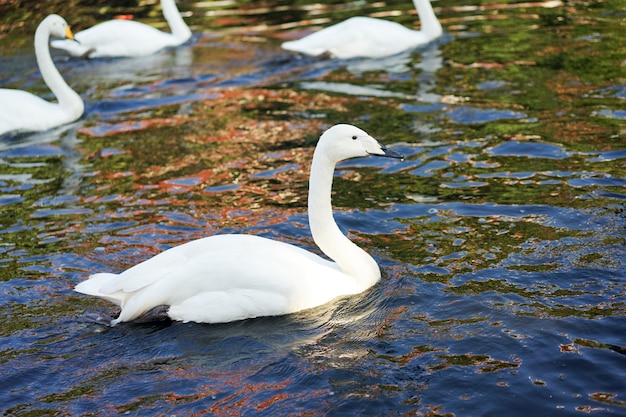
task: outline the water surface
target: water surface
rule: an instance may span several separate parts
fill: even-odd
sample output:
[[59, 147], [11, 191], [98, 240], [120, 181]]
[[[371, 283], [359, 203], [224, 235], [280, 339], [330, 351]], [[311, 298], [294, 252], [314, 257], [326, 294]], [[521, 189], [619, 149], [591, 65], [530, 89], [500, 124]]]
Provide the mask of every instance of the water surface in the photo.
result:
[[[521, 416], [622, 415], [626, 412], [625, 171], [623, 49], [624, 11], [620, 3], [502, 2], [470, 5], [453, 0], [433, 2], [447, 34], [433, 45], [385, 59], [339, 61], [301, 57], [281, 50], [279, 44], [354, 14], [366, 14], [418, 26], [410, 2], [319, 4], [196, 2], [183, 0], [178, 2], [195, 34], [190, 44], [141, 59], [72, 60], [55, 51], [56, 65], [87, 104], [81, 121], [49, 131], [0, 138], [0, 306], [4, 318], [0, 327], [0, 407], [4, 415], [316, 415]], [[219, 233], [243, 232], [262, 235], [316, 250], [306, 223], [307, 174], [313, 148], [322, 129], [339, 122], [355, 123], [407, 158], [403, 161], [359, 158], [339, 165], [333, 201], [339, 226], [379, 261], [384, 277], [367, 292], [299, 314], [216, 325], [151, 322], [107, 327], [101, 322], [118, 314], [114, 305], [72, 292], [72, 287], [96, 271], [118, 272], [182, 242]], [[38, 18], [56, 9], [53, 1], [27, 14], [27, 6], [6, 5], [0, 41], [0, 86], [23, 89], [51, 98], [36, 69], [30, 40]], [[97, 10], [86, 0], [63, 14], [76, 31], [128, 10], [117, 5]], [[139, 20], [163, 27], [157, 8], [152, 4], [128, 8]]]

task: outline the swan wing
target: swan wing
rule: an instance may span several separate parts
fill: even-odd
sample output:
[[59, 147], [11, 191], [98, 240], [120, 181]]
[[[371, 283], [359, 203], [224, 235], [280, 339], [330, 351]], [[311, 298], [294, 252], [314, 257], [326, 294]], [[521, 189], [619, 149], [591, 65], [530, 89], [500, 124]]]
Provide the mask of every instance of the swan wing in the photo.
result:
[[290, 300], [285, 294], [278, 292], [252, 288], [242, 288], [226, 291], [218, 291], [204, 292], [189, 298], [180, 303], [170, 306], [167, 314], [171, 319], [184, 322], [215, 323], [222, 323], [256, 317], [281, 315], [290, 312]]
[[[273, 316], [287, 314], [323, 305], [338, 297], [360, 292], [353, 278], [341, 271], [337, 265], [303, 249], [276, 241], [262, 242], [263, 247], [251, 252], [245, 247], [243, 252], [248, 256], [238, 256], [239, 262], [233, 263], [226, 251], [221, 262], [212, 264], [210, 269], [219, 274], [196, 284], [197, 294], [187, 294], [180, 300], [170, 299], [168, 314], [172, 319], [185, 322], [189, 321], [209, 323], [220, 323], [264, 316]], [[205, 264], [201, 270], [207, 269]]]
[[327, 53], [337, 57], [341, 57], [344, 48], [348, 48], [352, 50], [359, 48], [362, 41], [364, 26], [368, 20], [376, 20], [362, 17], [354, 17], [334, 25], [327, 27], [298, 40], [285, 42], [281, 45], [283, 49], [299, 52], [313, 56], [318, 56]]
[[395, 54], [427, 42], [421, 32], [409, 29], [395, 22], [366, 17], [354, 17], [324, 29], [298, 40], [283, 43], [282, 48], [314, 56], [328, 53], [337, 58], [344, 59], [360, 57], [376, 58]]
[[[270, 288], [277, 291], [279, 286], [290, 286], [295, 274], [306, 275], [313, 268], [318, 266], [338, 272], [338, 268], [334, 263], [296, 246], [253, 235], [230, 234], [213, 236], [200, 239], [169, 249], [119, 274], [119, 278], [104, 285], [101, 290], [106, 293], [113, 293], [121, 291], [125, 293], [135, 293], [149, 286], [166, 286], [171, 282], [173, 286], [183, 286], [166, 290], [174, 290], [167, 297], [168, 304], [177, 302], [200, 292], [227, 290], [233, 288]], [[299, 267], [308, 267], [304, 273]]]
[[[185, 266], [188, 262], [192, 261], [195, 256], [200, 253], [204, 246], [205, 238], [174, 247], [160, 253], [153, 257], [126, 270], [119, 274], [101, 273], [91, 275], [88, 280], [81, 283], [76, 286], [76, 290], [83, 293], [102, 296], [117, 294], [128, 294], [136, 292], [158, 281], [172, 272]], [[90, 292], [84, 292], [88, 287]], [[105, 274], [108, 278], [101, 277]]]
[[60, 49], [65, 51], [72, 56], [79, 57], [88, 56], [91, 48], [77, 42], [73, 40], [65, 39], [60, 40], [53, 40], [50, 42], [50, 46], [56, 49]]
[[120, 305], [122, 309], [120, 316], [111, 324], [136, 319], [151, 309], [161, 305], [170, 305], [170, 317], [179, 321], [224, 322], [260, 316], [286, 314], [323, 304], [339, 296], [357, 292], [353, 278], [340, 271], [334, 263], [296, 246], [251, 235], [219, 235], [193, 241], [166, 251], [119, 274], [94, 274], [86, 281], [77, 285], [76, 291], [101, 297]]
[[227, 240], [220, 236], [208, 240], [213, 247], [211, 252], [195, 255], [150, 285], [127, 295], [123, 302], [121, 314], [113, 323], [133, 320], [156, 306], [169, 305], [168, 315], [174, 320], [213, 323], [226, 322], [248, 318], [286, 314], [323, 304], [339, 296], [356, 292], [353, 279], [342, 272], [332, 262], [325, 260], [298, 247], [266, 239], [243, 235], [227, 235]]

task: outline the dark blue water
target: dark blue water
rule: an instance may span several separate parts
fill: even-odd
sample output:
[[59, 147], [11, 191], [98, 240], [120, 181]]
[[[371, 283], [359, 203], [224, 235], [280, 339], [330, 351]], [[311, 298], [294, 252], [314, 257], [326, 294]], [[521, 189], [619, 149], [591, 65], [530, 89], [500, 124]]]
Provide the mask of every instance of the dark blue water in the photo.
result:
[[[625, 193], [624, 81], [603, 70], [620, 59], [609, 52], [624, 26], [614, 4], [599, 4], [591, 11], [581, 5], [524, 4], [471, 6], [442, 0], [434, 4], [448, 34], [435, 45], [385, 60], [336, 61], [297, 57], [279, 50], [280, 39], [294, 34], [277, 26], [287, 18], [243, 8], [229, 13], [239, 18], [251, 15], [249, 25], [272, 18], [273, 30], [259, 33], [243, 26], [205, 33], [219, 21], [200, 18], [203, 8], [181, 0], [180, 9], [193, 10], [194, 40], [189, 45], [142, 59], [76, 61], [54, 54], [59, 69], [87, 103], [85, 116], [76, 123], [46, 132], [0, 138], [0, 338], [0, 407], [4, 415], [314, 415], [519, 416], [624, 415], [626, 411]], [[244, 232], [262, 235], [316, 250], [306, 223], [307, 172], [315, 139], [326, 126], [342, 121], [359, 125], [407, 158], [403, 161], [370, 158], [344, 162], [338, 167], [333, 201], [339, 226], [378, 260], [384, 275], [380, 283], [364, 293], [299, 314], [216, 325], [154, 321], [109, 327], [102, 323], [118, 313], [114, 305], [72, 292], [72, 287], [96, 271], [118, 272], [182, 242], [218, 233]], [[3, 51], [0, 84], [50, 96], [38, 77], [30, 49]], [[568, 34], [566, 46], [588, 60], [556, 51], [564, 45], [559, 33]], [[388, 10], [409, 10], [409, 5], [397, 1]]]

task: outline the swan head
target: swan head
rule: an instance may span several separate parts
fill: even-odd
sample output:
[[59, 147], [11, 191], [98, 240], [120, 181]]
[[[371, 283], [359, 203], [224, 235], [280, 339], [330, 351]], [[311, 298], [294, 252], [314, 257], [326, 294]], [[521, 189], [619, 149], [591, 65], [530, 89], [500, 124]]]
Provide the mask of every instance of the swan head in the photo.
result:
[[318, 143], [317, 148], [324, 152], [329, 159], [336, 163], [343, 160], [358, 157], [364, 157], [370, 155], [403, 159], [404, 156], [388, 149], [383, 146], [366, 132], [361, 129], [349, 124], [338, 124], [330, 128], [323, 133]]
[[45, 18], [42, 22], [48, 28], [50, 35], [54, 37], [65, 38], [69, 39], [74, 40], [74, 37], [69, 25], [67, 23], [64, 18], [60, 16], [55, 14], [51, 14]]

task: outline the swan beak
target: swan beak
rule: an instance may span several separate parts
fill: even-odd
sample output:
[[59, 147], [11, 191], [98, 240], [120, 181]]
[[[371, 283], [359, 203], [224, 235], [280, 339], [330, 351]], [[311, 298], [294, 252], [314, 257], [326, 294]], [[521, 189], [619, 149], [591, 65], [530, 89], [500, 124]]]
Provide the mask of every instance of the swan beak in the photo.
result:
[[392, 150], [390, 150], [383, 146], [381, 146], [381, 149], [382, 153], [368, 153], [373, 156], [377, 156], [393, 158], [397, 159], [404, 160], [404, 155], [401, 154]]
[[66, 26], [65, 29], [65, 38], [72, 40], [74, 40], [74, 36], [69, 26]]

